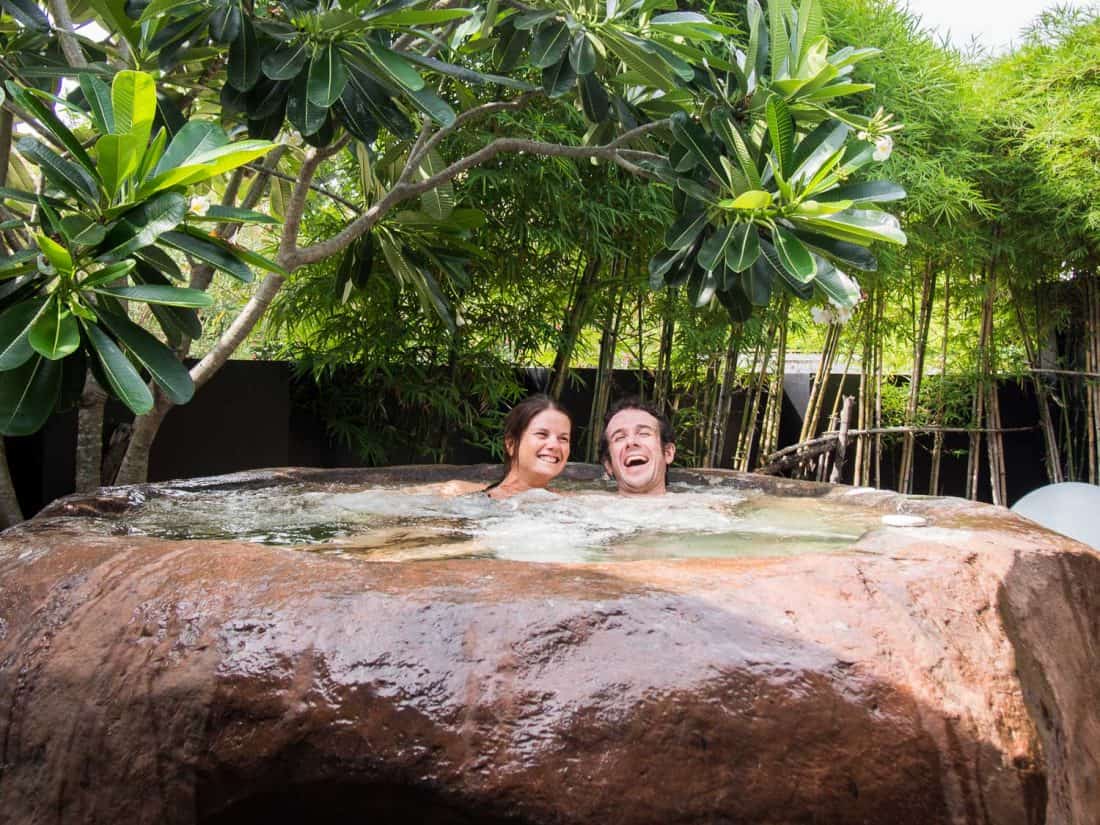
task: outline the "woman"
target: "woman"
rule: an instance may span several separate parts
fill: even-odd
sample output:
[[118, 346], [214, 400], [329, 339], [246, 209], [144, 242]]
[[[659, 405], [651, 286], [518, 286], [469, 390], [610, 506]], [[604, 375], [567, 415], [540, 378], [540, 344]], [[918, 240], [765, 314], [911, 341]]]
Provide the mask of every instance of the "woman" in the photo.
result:
[[485, 490], [493, 499], [501, 499], [536, 488], [545, 488], [564, 468], [569, 457], [572, 422], [570, 416], [560, 404], [544, 395], [536, 395], [522, 401], [509, 412], [504, 423], [504, 478]]

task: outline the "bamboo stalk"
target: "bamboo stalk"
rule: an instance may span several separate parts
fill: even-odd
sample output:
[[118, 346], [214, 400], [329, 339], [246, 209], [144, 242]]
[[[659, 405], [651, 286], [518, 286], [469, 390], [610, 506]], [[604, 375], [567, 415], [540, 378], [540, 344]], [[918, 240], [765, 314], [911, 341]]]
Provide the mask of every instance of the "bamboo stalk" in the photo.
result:
[[732, 402], [732, 391], [739, 351], [740, 336], [738, 327], [731, 327], [729, 340], [727, 346], [718, 397], [710, 431], [710, 439], [706, 467], [720, 466], [725, 440], [725, 435]]
[[[1086, 404], [1087, 455], [1088, 477], [1089, 483], [1096, 485], [1100, 480], [1098, 474], [1100, 439], [1100, 385], [1092, 381], [1088, 381], [1085, 386]], [[1097, 304], [1096, 276], [1085, 276], [1086, 321], [1085, 328], [1085, 352], [1086, 356], [1085, 369], [1089, 372], [1095, 372], [1100, 366], [1100, 309]]]
[[775, 449], [778, 441], [778, 433], [784, 395], [783, 388], [787, 342], [789, 311], [789, 298], [785, 295], [780, 303], [779, 336], [775, 369], [769, 387], [761, 438], [760, 452], [762, 456]]
[[[598, 461], [599, 440], [602, 432], [603, 420], [609, 405], [615, 353], [619, 328], [626, 291], [625, 286], [619, 283], [620, 279], [615, 278], [616, 287], [608, 307], [608, 317], [601, 335], [600, 350], [589, 420], [586, 459], [589, 463]], [[612, 263], [613, 277], [618, 275], [621, 267], [621, 260], [617, 258]]]
[[[1063, 481], [1060, 453], [1056, 433], [1050, 412], [1047, 388], [1038, 375], [1046, 370], [1038, 369], [1038, 336], [1033, 340], [1025, 320], [1021, 303], [1014, 294], [1012, 300], [1018, 325], [1028, 361], [1032, 384], [1040, 417], [1040, 425], [1043, 433], [1045, 446], [1044, 461], [1049, 483], [1058, 483]], [[1038, 302], [1038, 291], [1034, 294]]]
[[[874, 420], [876, 428], [882, 428], [882, 398], [883, 376], [883, 343], [881, 339], [881, 335], [885, 301], [885, 290], [880, 289], [877, 294], [876, 313], [876, 332], [874, 345], [875, 349], [875, 399]], [[874, 439], [874, 487], [882, 489], [881, 471], [883, 443], [882, 434], [875, 434]]]
[[[942, 343], [940, 365], [940, 378], [937, 397], [937, 408], [935, 420], [937, 424], [942, 425], [946, 417], [945, 387], [947, 372], [947, 358], [949, 334], [950, 306], [950, 271], [946, 271], [944, 281], [944, 299]], [[928, 494], [933, 495], [938, 495], [940, 490], [940, 478], [944, 437], [942, 432], [936, 432], [934, 438]]]
[[755, 440], [761, 399], [766, 378], [772, 349], [778, 329], [779, 315], [777, 311], [773, 316], [767, 335], [757, 351], [762, 355], [759, 361], [754, 360], [753, 381], [751, 392], [751, 401], [747, 398], [740, 437], [739, 436], [737, 470], [749, 471], [753, 445]]
[[597, 275], [601, 265], [600, 255], [595, 255], [582, 266], [575, 281], [570, 302], [563, 324], [561, 342], [556, 353], [552, 371], [552, 377], [548, 393], [552, 398], [559, 400], [565, 387], [572, 355], [584, 325], [590, 301], [593, 294]]
[[849, 424], [854, 398], [850, 396], [845, 396], [840, 416], [837, 447], [832, 471], [829, 479], [831, 483], [842, 483], [844, 466], [846, 460], [848, 440], [850, 436], [849, 429]]
[[[983, 360], [984, 386], [987, 394], [986, 407], [986, 420], [990, 428], [998, 428], [1000, 421], [1000, 406], [996, 377], [996, 361], [994, 333], [994, 310], [997, 292], [996, 265], [991, 262], [988, 271], [987, 303], [988, 307], [984, 315], [984, 321], [987, 326], [983, 333], [984, 345], [982, 349]], [[1004, 506], [1006, 498], [1005, 469], [1003, 451], [1003, 437], [994, 429], [987, 435], [987, 456], [990, 473], [990, 485], [992, 501], [996, 505]]]
[[[927, 259], [925, 263], [921, 289], [920, 306], [917, 314], [913, 348], [913, 356], [905, 418], [906, 424], [912, 424], [916, 419], [922, 382], [927, 344], [931, 323], [934, 297], [938, 271], [932, 259]], [[907, 433], [903, 440], [901, 460], [898, 481], [898, 492], [908, 493], [912, 490], [915, 437]]]

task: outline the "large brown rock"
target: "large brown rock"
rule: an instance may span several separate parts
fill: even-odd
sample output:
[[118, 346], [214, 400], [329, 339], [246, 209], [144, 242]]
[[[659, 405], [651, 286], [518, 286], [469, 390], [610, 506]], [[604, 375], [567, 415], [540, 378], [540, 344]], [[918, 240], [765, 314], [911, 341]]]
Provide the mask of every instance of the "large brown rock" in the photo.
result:
[[[873, 530], [845, 552], [784, 558], [675, 560], [563, 565], [465, 559], [371, 564], [243, 543], [174, 541], [111, 534], [127, 496], [112, 492], [98, 499], [70, 499], [0, 538], [0, 823], [209, 823], [289, 822], [450, 823], [695, 823], [1081, 824], [1100, 822], [1100, 556], [999, 509], [951, 500], [904, 502], [933, 522], [925, 528]], [[900, 499], [888, 494], [846, 495], [882, 512], [896, 512]], [[764, 481], [793, 495], [839, 495], [831, 487]], [[361, 472], [338, 476], [350, 481], [393, 476]], [[329, 477], [283, 470], [273, 478]], [[727, 477], [732, 486], [753, 484], [753, 477]]]

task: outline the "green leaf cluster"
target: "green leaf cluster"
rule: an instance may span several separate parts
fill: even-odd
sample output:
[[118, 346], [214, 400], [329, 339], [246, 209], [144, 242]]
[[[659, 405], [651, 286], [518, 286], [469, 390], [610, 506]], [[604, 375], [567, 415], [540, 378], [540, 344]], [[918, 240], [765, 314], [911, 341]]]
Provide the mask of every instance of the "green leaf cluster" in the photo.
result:
[[[187, 403], [194, 391], [190, 375], [170, 347], [202, 333], [196, 311], [211, 304], [205, 292], [175, 284], [185, 277], [177, 262], [183, 253], [241, 280], [252, 279], [250, 264], [279, 272], [276, 264], [207, 234], [201, 227], [203, 203], [188, 198], [188, 190], [267, 153], [273, 145], [259, 140], [231, 142], [220, 126], [206, 120], [189, 120], [170, 139], [164, 127], [153, 133], [157, 101], [153, 78], [143, 72], [119, 71], [109, 87], [94, 74], [80, 74], [79, 82], [91, 127], [80, 136], [57, 115], [58, 100], [44, 91], [7, 82], [6, 93], [33, 118], [40, 135], [23, 137], [15, 145], [20, 156], [38, 168], [42, 184], [37, 192], [13, 188], [0, 188], [0, 201], [17, 217], [11, 224], [26, 231], [32, 243], [0, 258], [0, 433], [19, 436], [35, 431], [59, 404], [67, 403], [82, 386], [86, 369], [135, 413], [149, 412], [154, 402], [148, 378], [174, 403]], [[131, 320], [128, 304], [148, 305], [168, 344]], [[269, 220], [265, 216], [241, 209], [224, 218], [245, 222]]]

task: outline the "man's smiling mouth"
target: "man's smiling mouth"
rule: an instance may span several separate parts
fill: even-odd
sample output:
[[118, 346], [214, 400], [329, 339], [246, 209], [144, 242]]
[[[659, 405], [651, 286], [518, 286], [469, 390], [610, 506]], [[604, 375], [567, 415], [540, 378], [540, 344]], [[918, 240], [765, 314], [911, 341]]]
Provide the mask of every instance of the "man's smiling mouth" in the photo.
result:
[[624, 467], [631, 468], [644, 465], [649, 463], [649, 459], [647, 457], [639, 455], [628, 456], [624, 461]]

